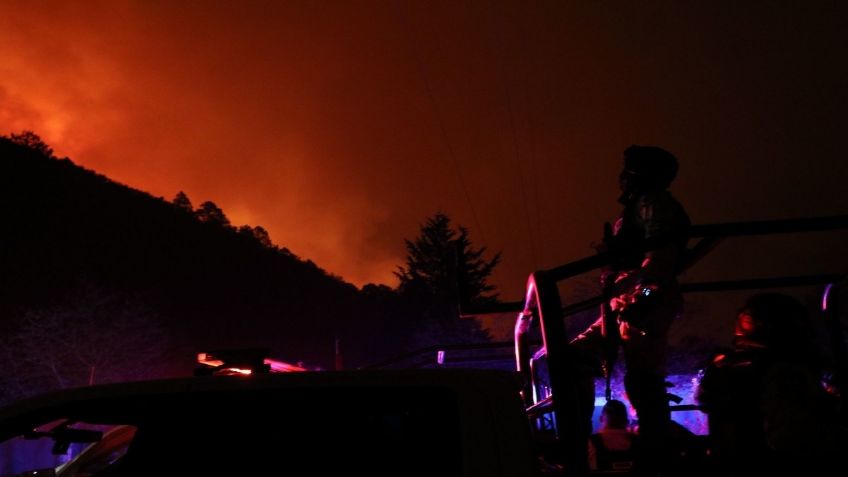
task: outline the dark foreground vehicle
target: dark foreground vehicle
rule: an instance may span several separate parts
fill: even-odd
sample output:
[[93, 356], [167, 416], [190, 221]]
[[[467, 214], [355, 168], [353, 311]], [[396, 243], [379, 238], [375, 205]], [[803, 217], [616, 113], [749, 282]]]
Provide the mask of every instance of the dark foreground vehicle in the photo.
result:
[[25, 439], [44, 440], [48, 445], [40, 446], [45, 453], [67, 451], [70, 446], [89, 447], [65, 465], [22, 475], [100, 476], [337, 475], [518, 476], [535, 474], [528, 422], [518, 395], [519, 384], [513, 374], [478, 370], [401, 371], [296, 373], [203, 377], [91, 387], [55, 393], [19, 403], [0, 412], [0, 446]]

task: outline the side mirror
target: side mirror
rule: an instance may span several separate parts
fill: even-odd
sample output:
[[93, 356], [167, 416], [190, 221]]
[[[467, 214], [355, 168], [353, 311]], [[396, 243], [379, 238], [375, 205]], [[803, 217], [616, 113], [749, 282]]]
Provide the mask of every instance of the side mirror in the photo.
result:
[[88, 443], [99, 442], [102, 438], [104, 434], [100, 431], [61, 427], [50, 432], [50, 437], [55, 441], [51, 452], [55, 455], [62, 455], [67, 453], [69, 448], [72, 443]]
[[94, 430], [71, 428], [61, 425], [49, 432], [33, 431], [25, 433], [23, 437], [26, 439], [38, 439], [43, 437], [47, 437], [54, 440], [54, 444], [51, 452], [55, 455], [62, 455], [67, 453], [71, 444], [76, 443], [88, 443], [99, 442], [103, 436], [103, 432]]

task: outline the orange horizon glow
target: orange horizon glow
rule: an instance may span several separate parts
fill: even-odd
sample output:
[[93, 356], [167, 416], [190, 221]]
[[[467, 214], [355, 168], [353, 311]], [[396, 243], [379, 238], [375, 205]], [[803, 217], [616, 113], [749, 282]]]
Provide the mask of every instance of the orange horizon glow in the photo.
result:
[[505, 301], [521, 299], [528, 274], [593, 254], [604, 222], [615, 219], [621, 150], [634, 143], [663, 145], [680, 157], [682, 172], [672, 188], [697, 224], [844, 214], [848, 208], [844, 187], [843, 136], [848, 99], [844, 85], [847, 5], [773, 5], [766, 16], [754, 5], [738, 5], [732, 11], [709, 3], [676, 7], [560, 2], [465, 2], [386, 4], [378, 2], [272, 2], [268, 3], [93, 1], [84, 8], [61, 1], [0, 0], [0, 135], [33, 129], [60, 155], [123, 184], [169, 200], [183, 190], [196, 206], [211, 199], [237, 225], [263, 226], [278, 245], [357, 286], [373, 283], [397, 285], [393, 273], [405, 258], [404, 239], [413, 239], [426, 218], [440, 210], [470, 230], [472, 243], [504, 256], [492, 279]]

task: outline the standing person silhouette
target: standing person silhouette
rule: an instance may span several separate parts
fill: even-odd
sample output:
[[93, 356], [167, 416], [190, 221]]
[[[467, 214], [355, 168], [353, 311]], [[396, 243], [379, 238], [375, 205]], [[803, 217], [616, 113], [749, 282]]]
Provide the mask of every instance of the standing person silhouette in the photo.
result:
[[665, 362], [669, 329], [675, 319], [682, 311], [683, 299], [676, 277], [683, 267], [690, 220], [683, 207], [668, 190], [678, 171], [678, 163], [674, 155], [660, 147], [632, 145], [624, 151], [624, 167], [619, 176], [621, 195], [618, 200], [624, 207], [613, 227], [607, 224], [603, 249], [614, 257], [611, 265], [602, 275], [606, 301], [599, 319], [571, 343], [574, 347], [592, 350], [596, 354], [602, 350], [608, 374], [620, 344], [623, 349], [626, 371], [624, 380], [626, 392], [637, 414], [642, 453], [637, 457], [636, 468], [649, 474], [660, 467], [670, 420], [670, 412], [665, 382]]

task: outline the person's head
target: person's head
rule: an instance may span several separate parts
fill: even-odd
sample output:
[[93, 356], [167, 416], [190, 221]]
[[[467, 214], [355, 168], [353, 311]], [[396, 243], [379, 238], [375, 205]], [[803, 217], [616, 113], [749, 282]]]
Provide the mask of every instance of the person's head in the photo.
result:
[[750, 297], [739, 311], [736, 319], [734, 335], [734, 344], [737, 349], [756, 349], [760, 348], [783, 349], [809, 339], [811, 333], [805, 309], [798, 300], [788, 295], [780, 293], [760, 293]]
[[636, 193], [654, 190], [660, 190], [668, 188], [678, 173], [678, 163], [675, 156], [662, 148], [654, 146], [647, 146], [633, 145], [624, 150], [624, 166], [619, 178], [621, 190], [626, 193]]
[[618, 400], [609, 400], [604, 406], [601, 413], [600, 420], [601, 426], [608, 429], [626, 429], [629, 423], [627, 409], [624, 403]]

